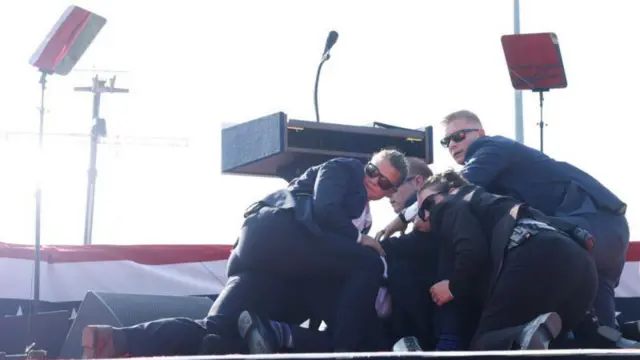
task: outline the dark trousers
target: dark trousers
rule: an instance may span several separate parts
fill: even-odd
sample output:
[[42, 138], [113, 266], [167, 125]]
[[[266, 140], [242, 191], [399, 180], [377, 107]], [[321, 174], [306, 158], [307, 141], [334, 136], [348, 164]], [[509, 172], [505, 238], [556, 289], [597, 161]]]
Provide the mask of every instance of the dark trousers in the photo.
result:
[[411, 269], [409, 261], [393, 258], [388, 260], [388, 288], [392, 301], [392, 314], [385, 322], [390, 342], [394, 342], [405, 336], [414, 336], [418, 339], [423, 350], [435, 349], [434, 312], [436, 307], [429, 296], [428, 290], [435, 280], [435, 271], [431, 274], [417, 274]]
[[[294, 288], [285, 286], [269, 277], [252, 274], [240, 274], [229, 278], [225, 287], [217, 298], [205, 319], [197, 320], [182, 318], [161, 319], [116, 330], [124, 334], [126, 342], [126, 351], [132, 356], [158, 356], [197, 355], [202, 351], [201, 344], [206, 335], [214, 336], [208, 340], [207, 353], [221, 355], [233, 353], [248, 353], [247, 344], [239, 336], [237, 325], [238, 316], [244, 310], [248, 309], [257, 313], [265, 314], [275, 319], [299, 325], [306, 319], [297, 308], [297, 294]], [[275, 292], [282, 294], [276, 301], [270, 301], [269, 295]]]
[[595, 312], [601, 324], [616, 328], [615, 303], [615, 289], [618, 285], [625, 262], [627, 249], [629, 244], [630, 237], [628, 224], [625, 217], [606, 213], [598, 213], [596, 214], [586, 214], [580, 217], [570, 217], [566, 219], [589, 231], [596, 238], [596, 245], [592, 251], [598, 273], [598, 289], [594, 306]]
[[521, 245], [507, 252], [505, 256], [501, 272], [495, 282], [493, 290], [484, 307], [472, 345], [472, 350], [509, 350], [516, 343], [522, 330], [527, 323], [543, 313], [557, 312], [562, 319], [564, 329], [571, 329], [583, 320], [586, 312], [592, 308], [597, 289], [597, 273], [594, 262], [588, 252], [581, 248], [570, 239], [554, 231], [543, 231], [530, 238]]
[[[249, 350], [238, 334], [237, 319], [242, 311], [249, 310], [269, 319], [291, 324], [295, 342], [296, 351], [305, 352], [331, 351], [337, 343], [344, 342], [358, 350], [371, 350], [372, 344], [380, 344], [382, 328], [377, 324], [374, 303], [383, 268], [381, 260], [375, 252], [360, 245], [328, 241], [312, 238], [295, 223], [288, 212], [263, 209], [260, 213], [247, 219], [243, 227], [238, 246], [231, 255], [228, 265], [228, 282], [214, 303], [207, 318], [200, 320], [182, 318], [162, 319], [130, 327], [119, 329], [125, 336], [128, 352], [131, 356], [198, 355], [204, 336], [210, 335], [207, 351], [211, 354], [245, 353]], [[310, 317], [322, 318], [330, 327], [332, 331], [326, 334], [295, 327]], [[326, 340], [329, 333], [336, 341]], [[340, 276], [340, 269], [345, 273]], [[351, 255], [351, 262], [347, 259]]]
[[[294, 219], [293, 211], [270, 208], [263, 208], [247, 218], [241, 230], [237, 245], [229, 261], [229, 276], [239, 272], [261, 274], [271, 276], [293, 286], [310, 285], [325, 281], [342, 285], [336, 296], [336, 305], [324, 307], [328, 309], [335, 308], [332, 318], [323, 318], [331, 328], [333, 350], [346, 351], [359, 351], [367, 337], [379, 337], [371, 334], [372, 329], [368, 324], [375, 323], [375, 301], [384, 270], [384, 265], [376, 252], [357, 243], [353, 240], [329, 234], [320, 238], [313, 236], [304, 225]], [[270, 298], [283, 296], [273, 291]], [[308, 311], [315, 312], [318, 306], [311, 306]], [[316, 317], [311, 312], [309, 317]]]

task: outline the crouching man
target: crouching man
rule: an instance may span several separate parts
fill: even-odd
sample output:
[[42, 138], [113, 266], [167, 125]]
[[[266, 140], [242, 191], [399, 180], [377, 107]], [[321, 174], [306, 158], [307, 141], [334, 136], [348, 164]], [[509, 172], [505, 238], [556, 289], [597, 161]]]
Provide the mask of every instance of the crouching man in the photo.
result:
[[449, 278], [434, 285], [430, 291], [433, 301], [441, 306], [455, 299], [459, 304], [470, 303], [482, 298], [482, 311], [471, 346], [473, 350], [546, 349], [561, 331], [569, 331], [581, 321], [593, 304], [597, 288], [597, 271], [591, 256], [580, 241], [569, 235], [574, 229], [564, 228], [562, 232], [553, 221], [525, 204], [508, 197], [494, 195], [468, 183], [453, 170], [431, 177], [423, 186], [417, 195], [420, 203], [419, 218], [428, 222], [441, 241], [440, 262], [450, 260], [453, 264]]

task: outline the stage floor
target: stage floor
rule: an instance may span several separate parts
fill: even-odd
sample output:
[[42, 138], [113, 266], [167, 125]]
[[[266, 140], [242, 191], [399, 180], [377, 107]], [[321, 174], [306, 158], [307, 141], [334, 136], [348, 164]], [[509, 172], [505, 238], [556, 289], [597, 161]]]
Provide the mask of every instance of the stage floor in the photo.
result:
[[553, 350], [531, 351], [497, 351], [475, 352], [468, 351], [460, 352], [385, 352], [363, 353], [334, 353], [312, 354], [283, 354], [204, 356], [172, 357], [145, 358], [143, 359], [182, 360], [263, 360], [287, 359], [291, 360], [336, 359], [419, 359], [429, 358], [466, 359], [480, 358], [484, 359], [507, 358], [548, 359], [610, 359], [623, 357], [627, 359], [640, 359], [640, 349], [616, 349], [614, 350]]

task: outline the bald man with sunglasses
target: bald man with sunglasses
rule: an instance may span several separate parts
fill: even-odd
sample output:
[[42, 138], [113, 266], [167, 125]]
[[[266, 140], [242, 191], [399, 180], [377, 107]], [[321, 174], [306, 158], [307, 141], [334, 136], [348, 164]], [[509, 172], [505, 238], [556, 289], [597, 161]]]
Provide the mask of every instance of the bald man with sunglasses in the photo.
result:
[[[614, 290], [618, 285], [624, 264], [629, 241], [629, 227], [625, 216], [626, 204], [608, 189], [587, 173], [565, 162], [556, 161], [543, 153], [513, 140], [500, 136], [487, 136], [480, 120], [476, 114], [465, 109], [446, 116], [442, 123], [445, 129], [445, 135], [441, 141], [441, 145], [446, 148], [457, 163], [463, 166], [461, 173], [468, 181], [496, 194], [507, 195], [524, 202], [550, 216], [559, 217], [588, 231], [595, 237], [596, 245], [592, 252], [597, 266], [599, 280], [597, 297], [594, 305], [596, 314], [602, 324], [612, 327], [616, 327]], [[402, 228], [403, 223], [397, 218], [390, 226], [393, 230]]]

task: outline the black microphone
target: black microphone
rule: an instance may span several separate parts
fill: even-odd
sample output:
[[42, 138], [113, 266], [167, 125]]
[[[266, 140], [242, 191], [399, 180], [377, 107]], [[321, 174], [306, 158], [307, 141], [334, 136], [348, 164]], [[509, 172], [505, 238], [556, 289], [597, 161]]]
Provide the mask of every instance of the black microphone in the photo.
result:
[[314, 91], [314, 102], [316, 117], [316, 122], [320, 122], [320, 119], [318, 105], [318, 88], [320, 75], [322, 67], [325, 62], [330, 59], [330, 51], [337, 41], [339, 35], [338, 32], [332, 30], [329, 34], [326, 41], [325, 47], [321, 61], [318, 67], [316, 77]]
[[324, 56], [328, 55], [329, 52], [333, 46], [334, 46], [338, 39], [339, 34], [335, 31], [331, 31], [328, 36], [327, 38], [325, 47], [323, 55]]

